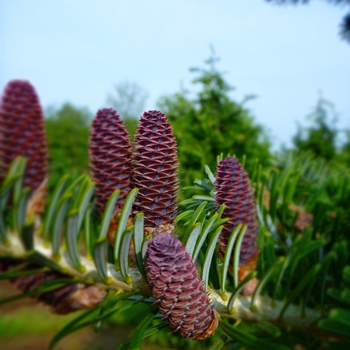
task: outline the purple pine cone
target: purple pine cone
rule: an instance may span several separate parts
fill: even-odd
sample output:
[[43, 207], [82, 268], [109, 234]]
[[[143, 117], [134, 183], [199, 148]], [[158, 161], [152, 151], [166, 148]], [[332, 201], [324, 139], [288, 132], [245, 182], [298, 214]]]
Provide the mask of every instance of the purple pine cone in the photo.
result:
[[89, 147], [90, 151], [90, 161], [92, 177], [96, 184], [96, 190], [97, 212], [102, 215], [110, 195], [118, 188], [121, 192], [116, 205], [116, 209], [121, 208], [127, 195], [131, 189], [131, 169], [130, 165], [131, 161], [131, 146], [128, 133], [124, 124], [117, 112], [112, 109], [102, 109], [98, 111], [92, 124], [92, 130]]
[[198, 340], [206, 338], [214, 334], [218, 323], [216, 314], [209, 300], [202, 281], [189, 254], [181, 242], [168, 233], [163, 233], [153, 237], [149, 243], [145, 258], [145, 268], [149, 285], [161, 311], [175, 332], [179, 332], [182, 337]]
[[43, 112], [38, 97], [34, 88], [28, 81], [22, 80], [12, 80], [7, 84], [2, 97], [0, 105], [0, 181], [3, 180], [13, 160], [18, 156], [23, 156], [28, 159], [24, 179], [24, 186], [29, 186], [33, 191], [39, 188], [47, 176], [47, 163], [48, 159], [46, 137], [45, 133]]
[[139, 188], [139, 192], [135, 206], [137, 211], [142, 211], [145, 215], [145, 226], [155, 228], [162, 224], [172, 224], [176, 214], [177, 208], [176, 203], [179, 183], [177, 178], [178, 168], [177, 148], [176, 141], [166, 115], [161, 112], [156, 110], [152, 110], [144, 113], [140, 119], [135, 137], [135, 150], [133, 160], [133, 182], [135, 187]]
[[226, 250], [227, 243], [234, 228], [239, 224], [247, 225], [248, 227], [242, 242], [240, 254], [240, 262], [241, 268], [253, 271], [255, 268], [259, 252], [256, 245], [257, 235], [257, 228], [256, 213], [254, 197], [252, 188], [250, 187], [248, 175], [237, 159], [233, 157], [229, 157], [219, 162], [217, 168], [215, 187], [215, 197], [217, 207], [225, 203], [225, 209], [222, 217], [229, 218], [229, 220], [224, 226], [224, 228], [219, 238], [219, 254], [222, 258]]

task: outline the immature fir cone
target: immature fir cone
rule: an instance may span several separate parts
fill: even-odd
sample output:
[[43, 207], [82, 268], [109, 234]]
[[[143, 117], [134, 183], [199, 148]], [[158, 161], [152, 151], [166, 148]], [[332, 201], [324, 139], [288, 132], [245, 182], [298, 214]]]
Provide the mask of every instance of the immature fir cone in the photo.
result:
[[[68, 284], [63, 287], [44, 293], [31, 296], [38, 301], [43, 303], [51, 307], [53, 312], [57, 314], [65, 314], [76, 311], [90, 308], [98, 304], [103, 301], [107, 294], [105, 290], [98, 289], [96, 286], [90, 286], [76, 283], [74, 284]], [[66, 279], [71, 277], [57, 272], [50, 271], [50, 272], [35, 273], [35, 274], [10, 279], [9, 281], [24, 293], [31, 292], [35, 290], [45, 282], [53, 281], [59, 279]], [[4, 259], [0, 261], [0, 273], [6, 272], [22, 263], [24, 261]], [[31, 268], [38, 268], [38, 266], [31, 266]]]
[[38, 97], [34, 88], [28, 81], [22, 80], [13, 80], [8, 83], [3, 94], [0, 105], [0, 181], [4, 179], [8, 169], [15, 157], [20, 155], [27, 157], [27, 163], [24, 180], [24, 186], [29, 186], [34, 191], [42, 185], [47, 175], [47, 162], [48, 158], [45, 132], [43, 114]]
[[229, 219], [224, 228], [219, 238], [219, 256], [223, 258], [229, 238], [234, 228], [239, 224], [247, 225], [248, 227], [242, 242], [240, 254], [240, 265], [241, 271], [239, 271], [240, 278], [244, 277], [246, 271], [254, 271], [259, 252], [256, 245], [257, 235], [257, 229], [256, 212], [253, 191], [249, 183], [249, 179], [247, 174], [237, 159], [233, 157], [229, 157], [224, 159], [218, 163], [215, 184], [215, 199], [217, 207], [225, 203], [225, 208], [222, 216]]
[[168, 224], [172, 225], [176, 214], [176, 200], [179, 182], [177, 178], [178, 170], [177, 148], [176, 141], [166, 115], [154, 109], [143, 114], [140, 119], [135, 136], [135, 149], [133, 157], [133, 183], [135, 187], [139, 188], [139, 193], [135, 204], [136, 210], [145, 213], [145, 227], [153, 229]]
[[112, 109], [102, 109], [98, 111], [92, 124], [92, 130], [89, 147], [90, 151], [90, 159], [91, 171], [93, 179], [96, 183], [96, 193], [97, 211], [101, 216], [110, 196], [117, 188], [121, 191], [116, 204], [116, 209], [120, 209], [124, 203], [125, 199], [131, 188], [130, 182], [131, 174], [131, 169], [130, 165], [131, 159], [131, 146], [128, 133], [124, 124], [117, 112]]
[[206, 338], [214, 334], [218, 324], [218, 319], [213, 307], [210, 303], [202, 281], [199, 276], [193, 261], [182, 243], [170, 234], [163, 233], [153, 237], [149, 243], [145, 258], [145, 268], [147, 275], [148, 283], [154, 297], [159, 305], [160, 310], [164, 315], [164, 319], [167, 319], [174, 332], [179, 332], [182, 337], [199, 340]]

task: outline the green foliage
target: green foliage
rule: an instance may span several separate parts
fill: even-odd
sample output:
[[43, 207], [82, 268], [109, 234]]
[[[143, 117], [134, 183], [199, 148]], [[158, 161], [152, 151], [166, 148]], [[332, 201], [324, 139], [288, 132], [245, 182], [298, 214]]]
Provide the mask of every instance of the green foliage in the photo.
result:
[[[245, 299], [250, 317], [236, 320], [223, 320], [216, 336], [200, 342], [183, 342], [180, 337], [167, 337], [166, 322], [162, 322], [153, 298], [141, 294], [139, 288], [142, 284], [142, 261], [138, 269], [132, 269], [133, 281], [128, 281], [127, 275], [108, 275], [107, 280], [105, 274], [116, 266], [127, 266], [128, 256], [112, 253], [108, 258], [113, 265], [108, 264], [104, 249], [93, 257], [96, 268], [93, 275], [84, 251], [76, 250], [82, 236], [96, 248], [101, 244], [107, 245], [104, 232], [106, 226], [92, 215], [91, 182], [85, 174], [69, 185], [62, 180], [63, 191], [56, 191], [58, 198], [52, 197], [58, 207], [68, 193], [73, 193], [62, 228], [64, 239], [65, 256], [76, 257], [86, 268], [86, 275], [79, 264], [66, 263], [63, 255], [52, 258], [52, 252], [29, 246], [22, 256], [23, 260], [45, 269], [63, 270], [76, 277], [45, 282], [32, 292], [20, 294], [20, 298], [59, 288], [68, 283], [106, 283], [106, 288], [111, 289], [108, 298], [92, 309], [81, 313], [57, 334], [51, 343], [52, 347], [66, 335], [90, 325], [100, 328], [101, 323], [119, 314], [119, 322], [137, 313], [130, 321], [140, 323], [131, 340], [123, 344], [121, 350], [136, 344], [138, 349], [144, 338], [150, 337], [159, 342], [190, 349], [203, 346], [231, 344], [233, 348], [263, 349], [268, 347], [277, 349], [290, 348], [297, 344], [313, 347], [321, 346], [323, 340], [317, 336], [318, 332], [326, 331], [346, 338], [349, 330], [350, 296], [350, 257], [348, 248], [350, 244], [350, 182], [347, 172], [333, 173], [322, 159], [303, 154], [286, 153], [276, 160], [270, 172], [266, 175], [256, 172], [251, 179], [255, 186], [258, 214], [260, 222], [259, 245], [261, 252], [257, 268], [257, 286], [251, 298]], [[213, 254], [218, 233], [225, 221], [222, 217], [223, 207], [216, 211], [212, 201], [214, 176], [207, 168], [208, 179], [197, 181], [195, 187], [202, 191], [201, 195], [184, 200], [176, 222], [204, 275], [205, 282], [211, 287], [233, 295], [235, 300], [229, 299], [225, 295], [218, 298], [230, 308], [224, 310], [222, 318], [235, 313], [237, 306], [236, 301], [243, 302], [244, 297], [237, 297], [244, 284], [253, 278], [256, 273], [247, 276], [244, 283], [237, 284], [236, 278], [228, 276], [228, 255], [224, 260], [224, 264]], [[8, 206], [3, 206], [0, 217], [6, 230], [0, 246], [3, 256], [8, 260], [12, 245], [19, 239], [24, 244], [29, 240], [23, 234], [28, 223], [24, 210], [19, 209], [24, 189], [17, 191], [14, 211], [16, 216], [12, 215]], [[23, 173], [23, 158], [18, 158], [14, 163], [0, 191], [0, 198], [4, 198], [9, 189], [19, 187]], [[70, 225], [72, 211], [78, 216], [78, 222], [88, 214], [88, 235], [82, 233], [85, 228]], [[121, 240], [129, 230], [125, 222], [128, 215], [124, 215], [116, 230], [116, 241]], [[26, 264], [5, 272], [2, 277], [27, 275]], [[272, 321], [260, 311], [262, 300], [267, 308], [276, 309], [276, 318]], [[232, 255], [233, 260], [238, 261], [240, 235], [238, 229], [232, 233], [238, 235]], [[316, 322], [320, 318], [315, 334], [304, 321], [311, 314]], [[140, 247], [143, 235], [142, 227], [134, 231], [134, 240]], [[128, 213], [132, 204], [134, 191], [131, 191], [122, 211]], [[22, 229], [18, 227], [18, 237], [12, 233], [18, 218], [25, 223]], [[37, 232], [30, 231], [28, 235], [38, 235], [36, 245], [46, 230], [39, 228]], [[291, 312], [299, 318], [295, 332]], [[47, 247], [52, 247], [54, 236], [49, 234]], [[259, 313], [259, 322], [251, 322], [255, 312]], [[106, 264], [106, 271], [101, 274], [98, 267], [102, 264]], [[43, 219], [43, 227], [49, 226], [47, 222], [50, 212]], [[19, 298], [15, 296], [1, 301], [8, 302]], [[61, 218], [54, 216], [51, 225]], [[336, 345], [330, 341], [326, 345], [331, 347]], [[110, 212], [108, 204], [104, 217]], [[134, 227], [141, 226], [135, 220]], [[149, 306], [140, 308], [141, 303]], [[227, 334], [219, 341], [221, 334]], [[263, 294], [269, 299], [261, 299]]]
[[[276, 269], [276, 274], [271, 283], [271, 287], [275, 289], [272, 295], [287, 301], [281, 315], [292, 302], [297, 302], [301, 307], [303, 316], [307, 306], [317, 308], [323, 312], [325, 316], [319, 323], [319, 327], [330, 332], [339, 334], [339, 317], [334, 315], [349, 313], [350, 309], [339, 296], [338, 304], [334, 299], [334, 295], [330, 291], [336, 291], [335, 295], [343, 296], [347, 287], [346, 272], [350, 263], [349, 255], [350, 231], [350, 191], [349, 174], [341, 169], [337, 170], [331, 168], [321, 159], [305, 154], [297, 155], [290, 153], [281, 155], [280, 162], [274, 165], [280, 170], [274, 176], [274, 180], [267, 178], [266, 184], [267, 192], [260, 194], [259, 212], [261, 220], [273, 235], [273, 241], [267, 234], [264, 238], [263, 256], [259, 261], [261, 271], [265, 271], [268, 264], [282, 258], [282, 265], [280, 270]], [[329, 311], [335, 307], [337, 311]], [[270, 211], [274, 207], [274, 214]], [[338, 332], [333, 331], [338, 327]], [[268, 246], [273, 242], [274, 246]], [[344, 325], [342, 329], [344, 334]]]
[[168, 117], [173, 127], [178, 143], [180, 167], [180, 177], [185, 185], [191, 185], [194, 178], [202, 178], [204, 166], [207, 165], [211, 168], [215, 168], [217, 155], [221, 153], [225, 155], [234, 154], [240, 157], [246, 154], [248, 171], [258, 157], [264, 166], [268, 164], [270, 143], [262, 127], [256, 124], [249, 112], [243, 105], [232, 100], [230, 96], [231, 89], [225, 80], [222, 73], [216, 70], [214, 63], [216, 59], [212, 58], [207, 61], [208, 69], [192, 69], [197, 74], [197, 78], [193, 80], [193, 85], [199, 85], [200, 89], [192, 99], [186, 91], [182, 91], [172, 96], [162, 97], [159, 102], [159, 107]]
[[83, 108], [77, 108], [67, 103], [62, 106], [58, 109], [50, 108], [46, 111], [45, 125], [47, 134], [48, 143], [50, 182], [49, 180], [50, 187], [54, 186], [64, 174], [69, 173], [73, 178], [88, 171], [88, 138], [92, 116], [90, 112]]
[[[285, 152], [281, 154], [274, 162], [270, 173], [262, 174], [260, 181], [258, 172], [251, 179], [255, 187], [258, 215], [260, 223], [259, 241], [260, 253], [257, 269], [258, 284], [252, 296], [250, 309], [255, 309], [259, 295], [270, 295], [270, 306], [275, 307], [283, 299], [283, 305], [277, 314], [281, 322], [287, 318], [286, 311], [294, 305], [298, 305], [301, 323], [310, 309], [319, 310], [324, 314], [318, 325], [323, 330], [343, 336], [350, 333], [348, 318], [350, 311], [350, 294], [349, 290], [350, 276], [350, 258], [348, 248], [350, 244], [350, 181], [348, 172], [331, 168], [324, 160], [306, 153]], [[275, 328], [276, 323], [251, 324], [243, 321], [233, 324], [229, 320], [220, 324], [226, 333], [242, 345], [254, 349], [273, 347], [272, 343], [267, 347], [261, 339], [269, 340], [279, 348], [283, 345], [292, 348], [296, 342], [305, 346], [316, 347], [322, 343], [315, 334], [306, 330], [297, 332], [291, 330], [287, 332], [282, 328]], [[211, 176], [207, 180], [196, 181], [191, 190], [196, 189], [202, 193], [180, 203], [183, 208], [179, 215], [183, 226], [190, 225], [190, 219], [194, 216], [194, 212], [188, 216], [183, 214], [194, 208], [199, 208], [213, 193]], [[232, 278], [228, 278], [225, 289], [233, 294], [228, 305], [232, 313], [236, 311], [232, 306], [242, 286], [237, 286]], [[226, 273], [225, 264], [212, 260], [213, 269], [221, 282]], [[213, 207], [206, 206], [201, 216], [205, 226], [206, 215], [211, 219]], [[215, 288], [213, 273], [209, 283]], [[205, 252], [205, 247], [199, 256], [201, 262]], [[336, 346], [333, 341], [326, 346]], [[238, 257], [236, 251], [232, 258]]]
[[345, 140], [342, 146], [341, 147], [339, 155], [337, 157], [337, 163], [339, 163], [343, 165], [348, 168], [350, 168], [350, 130], [346, 130], [345, 133]]
[[338, 172], [342, 168], [345, 172], [350, 166], [350, 130], [342, 130], [337, 128], [337, 116], [333, 104], [323, 98], [319, 98], [314, 110], [307, 118], [312, 123], [307, 126], [303, 126], [299, 125], [297, 133], [293, 138], [293, 142], [296, 150], [299, 152], [307, 152], [319, 157], [320, 157], [329, 162], [329, 166], [335, 171]]
[[123, 120], [128, 131], [130, 135], [130, 138], [133, 139], [133, 137], [136, 131], [138, 120], [139, 119], [129, 118], [123, 118]]

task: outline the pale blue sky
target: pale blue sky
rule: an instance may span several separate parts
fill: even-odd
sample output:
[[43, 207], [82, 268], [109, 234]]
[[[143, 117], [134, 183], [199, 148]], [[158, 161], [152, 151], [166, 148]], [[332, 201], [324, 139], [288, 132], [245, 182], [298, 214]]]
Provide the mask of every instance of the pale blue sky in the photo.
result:
[[339, 115], [339, 127], [350, 128], [350, 45], [339, 39], [338, 33], [341, 20], [349, 9], [333, 6], [324, 1], [314, 1], [308, 6], [274, 6], [262, 0], [137, 0], [133, 1], [101, 0], [0, 0], [0, 87], [2, 91], [8, 81], [15, 78], [24, 78], [30, 80], [36, 88], [43, 106], [56, 105], [68, 101], [78, 106], [86, 106], [94, 113], [105, 104], [107, 95], [112, 92], [114, 85], [122, 81], [136, 82], [151, 93], [145, 109], [155, 109], [158, 97], [179, 91], [181, 85], [189, 89], [193, 74], [188, 71], [190, 67], [202, 65], [210, 54], [209, 46], [213, 45], [217, 54], [221, 59], [217, 69], [227, 72], [226, 80], [237, 89], [232, 93], [233, 98], [239, 101], [247, 94], [259, 95], [248, 106], [258, 122], [270, 129], [275, 144], [288, 143], [296, 130], [297, 121], [302, 122], [315, 104], [320, 92], [327, 99], [333, 102]]

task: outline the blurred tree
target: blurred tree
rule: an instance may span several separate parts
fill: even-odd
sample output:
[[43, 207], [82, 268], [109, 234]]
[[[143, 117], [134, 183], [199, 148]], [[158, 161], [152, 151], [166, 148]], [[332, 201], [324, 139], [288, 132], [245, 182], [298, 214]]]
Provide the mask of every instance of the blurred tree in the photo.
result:
[[[340, 36], [349, 43], [350, 43], [350, 13], [344, 17], [342, 22], [340, 26]], [[306, 4], [310, 2], [310, 0], [266, 0], [264, 1], [280, 4], [300, 4], [298, 3]], [[350, 5], [350, 0], [329, 0], [327, 1], [336, 5], [340, 4], [341, 5]]]
[[340, 149], [340, 152], [337, 158], [338, 163], [340, 163], [344, 166], [348, 168], [350, 168], [350, 130], [346, 130], [344, 131], [345, 135], [345, 140]]
[[256, 124], [243, 105], [232, 100], [229, 93], [232, 89], [224, 79], [222, 73], [217, 71], [215, 67], [216, 58], [212, 57], [205, 63], [210, 67], [207, 69], [195, 68], [191, 70], [199, 75], [192, 83], [200, 86], [200, 90], [192, 100], [186, 91], [182, 91], [171, 96], [163, 96], [158, 103], [161, 110], [166, 113], [173, 127], [178, 142], [180, 166], [180, 177], [185, 185], [190, 185], [195, 178], [202, 178], [204, 165], [209, 165], [211, 169], [215, 169], [217, 156], [221, 153], [225, 155], [234, 154], [239, 157], [246, 155], [248, 168], [255, 162], [256, 157], [264, 164], [268, 164], [270, 143], [262, 127]]
[[55, 184], [61, 176], [67, 173], [74, 177], [88, 171], [88, 166], [89, 162], [88, 155], [88, 138], [92, 115], [86, 108], [77, 108], [68, 103], [57, 109], [51, 107], [46, 110], [46, 117], [45, 124], [47, 132], [49, 155], [50, 184]]
[[296, 148], [301, 151], [311, 151], [316, 155], [322, 157], [327, 160], [333, 160], [337, 152], [337, 147], [336, 143], [337, 139], [338, 131], [335, 125], [337, 118], [332, 104], [328, 101], [320, 97], [316, 106], [314, 112], [307, 117], [313, 124], [309, 127], [304, 128], [299, 125], [297, 133], [293, 138], [293, 142]]
[[148, 97], [148, 92], [137, 84], [126, 81], [118, 84], [114, 87], [114, 92], [107, 97], [107, 105], [117, 110], [119, 114], [124, 121], [129, 132], [131, 136], [134, 134], [137, 126], [137, 122], [140, 116], [144, 111], [145, 103]]

